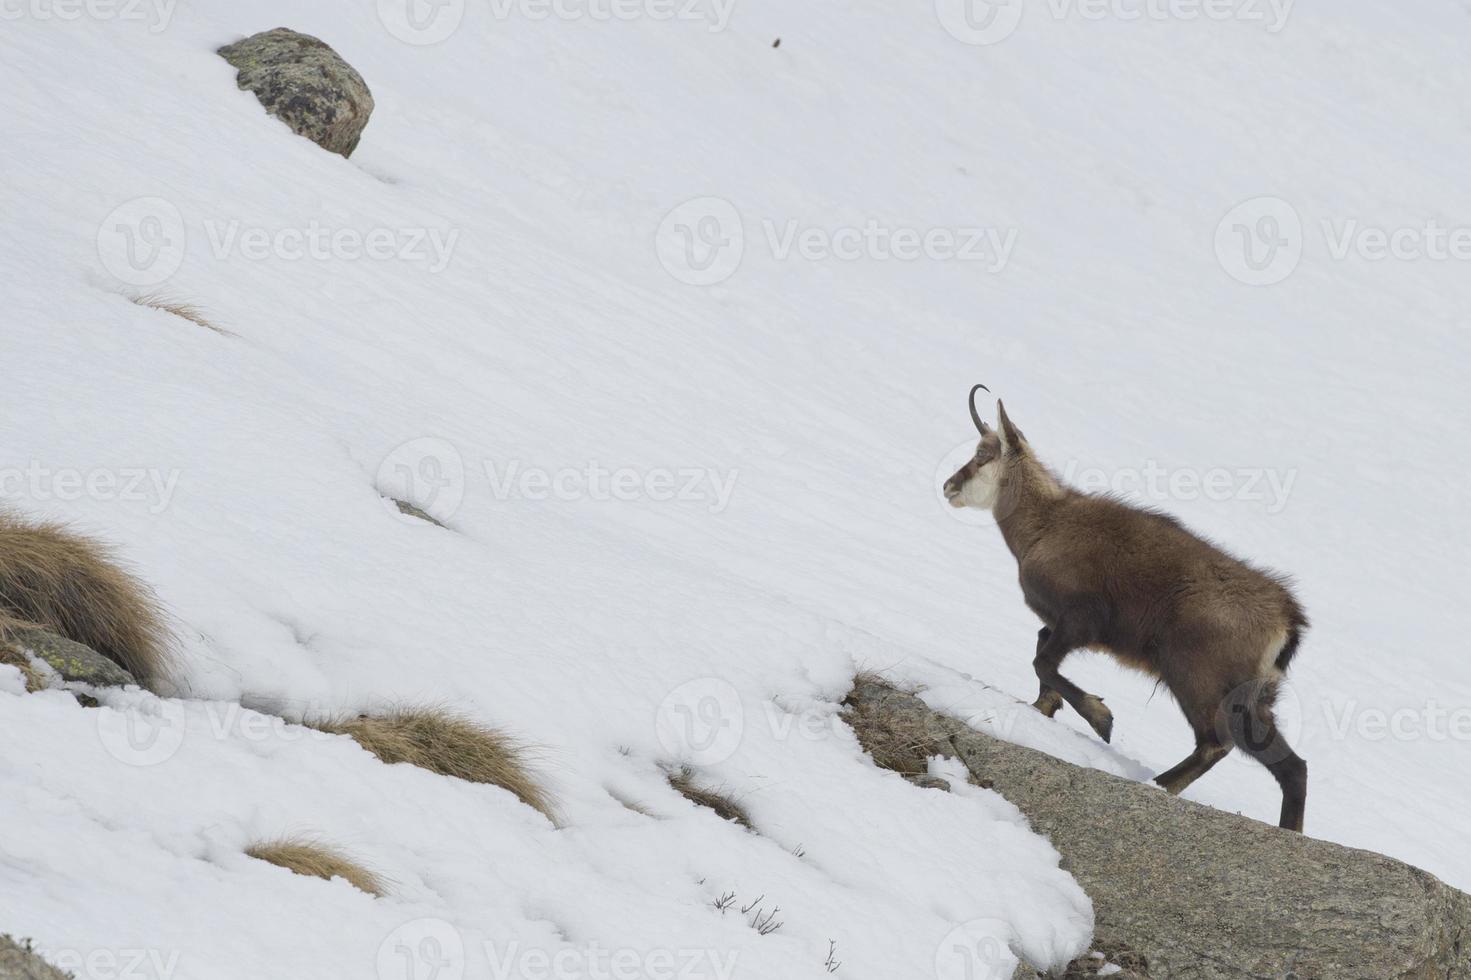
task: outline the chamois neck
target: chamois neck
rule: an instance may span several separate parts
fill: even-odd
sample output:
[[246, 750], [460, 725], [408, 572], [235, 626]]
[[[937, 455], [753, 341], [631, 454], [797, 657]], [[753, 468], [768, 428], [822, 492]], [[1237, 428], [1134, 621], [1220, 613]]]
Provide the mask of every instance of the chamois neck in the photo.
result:
[[994, 509], [997, 522], [1008, 548], [1020, 562], [1043, 532], [1049, 512], [1055, 504], [1066, 496], [1068, 491], [1047, 469], [1028, 452], [1010, 464]]

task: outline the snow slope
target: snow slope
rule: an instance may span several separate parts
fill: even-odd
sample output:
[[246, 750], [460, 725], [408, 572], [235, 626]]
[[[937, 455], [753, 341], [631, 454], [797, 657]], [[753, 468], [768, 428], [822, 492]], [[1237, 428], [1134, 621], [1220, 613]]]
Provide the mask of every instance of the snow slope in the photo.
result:
[[[1461, 380], [1471, 355], [1465, 258], [1411, 257], [1416, 232], [1467, 225], [1464, 9], [1428, 0], [1386, 32], [1382, 7], [1354, 0], [1262, 21], [1084, 15], [1060, 1], [1034, 4], [999, 44], [962, 44], [952, 5], [747, 3], [697, 19], [528, 17], [525, 6], [469, 3], [457, 31], [434, 45], [404, 43], [369, 4], [202, 1], [150, 17], [61, 17], [39, 2], [0, 23], [0, 268], [5, 269], [0, 474], [6, 507], [70, 521], [117, 544], [168, 602], [186, 641], [187, 698], [115, 692], [95, 711], [58, 692], [21, 696], [13, 670], [0, 676], [0, 925], [86, 976], [116, 976], [138, 950], [137, 976], [496, 977], [541, 949], [582, 970], [619, 950], [651, 977], [675, 953], [706, 976], [823, 977], [831, 940], [848, 979], [1009, 975], [1012, 953], [1055, 964], [1085, 948], [1092, 910], [1051, 849], [995, 794], [923, 792], [872, 766], [834, 714], [855, 670], [878, 668], [981, 724], [1074, 761], [1145, 779], [1191, 748], [1177, 709], [1146, 680], [1080, 654], [1068, 672], [1116, 713], [1111, 749], [1068, 714], [1051, 723], [1027, 710], [1035, 629], [997, 533], [938, 501], [937, 485], [970, 433], [963, 392], [985, 380], [1058, 471], [1131, 489], [1254, 560], [1294, 573], [1313, 622], [1285, 705], [1312, 771], [1307, 832], [1405, 859], [1471, 888], [1471, 853], [1458, 832], [1470, 801], [1471, 671], [1452, 638], [1465, 585]], [[238, 707], [291, 717], [438, 701], [533, 741], [564, 812], [558, 829], [501, 791], [380, 764], [355, 746]], [[326, 39], [369, 80], [378, 109], [351, 161], [325, 153], [266, 116], [212, 50], [240, 36], [283, 24]], [[384, 900], [244, 858], [249, 841], [301, 830], [342, 845], [393, 881]], [[1266, 771], [1230, 757], [1187, 795], [1271, 821], [1280, 797]], [[761, 833], [745, 834], [669, 791], [659, 767], [681, 761], [742, 800]], [[304, 254], [291, 237], [345, 231], [386, 234], [400, 255]], [[121, 298], [154, 288], [205, 308], [227, 336]], [[1370, 227], [1400, 234], [1400, 257], [1335, 256], [1342, 234], [1373, 255]], [[893, 256], [899, 231], [955, 233], [919, 259]], [[127, 263], [127, 230], [172, 242], [143, 270]], [[392, 491], [443, 518], [448, 530], [399, 517], [381, 498]], [[1233, 251], [1237, 227], [1287, 243], [1279, 253]], [[738, 910], [756, 898], [785, 925], [763, 937]], [[246, 241], [288, 233], [258, 256]]]

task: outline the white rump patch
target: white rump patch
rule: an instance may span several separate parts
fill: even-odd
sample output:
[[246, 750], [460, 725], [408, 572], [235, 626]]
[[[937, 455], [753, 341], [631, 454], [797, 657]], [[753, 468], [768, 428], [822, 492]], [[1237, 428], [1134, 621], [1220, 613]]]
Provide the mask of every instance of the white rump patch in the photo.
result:
[[1263, 653], [1257, 676], [1276, 679], [1282, 677], [1283, 673], [1276, 665], [1276, 659], [1287, 643], [1288, 633], [1286, 629], [1281, 629], [1272, 634]]

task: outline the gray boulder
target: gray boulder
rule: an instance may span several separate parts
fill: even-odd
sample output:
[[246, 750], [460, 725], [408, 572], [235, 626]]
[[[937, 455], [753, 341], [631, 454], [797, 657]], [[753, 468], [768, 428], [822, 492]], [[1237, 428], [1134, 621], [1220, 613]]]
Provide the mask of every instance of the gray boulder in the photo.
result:
[[265, 108], [297, 132], [330, 151], [348, 158], [354, 150], [374, 108], [373, 96], [361, 75], [320, 39], [284, 28], [278, 28], [253, 35], [219, 49], [217, 53], [238, 70], [238, 88], [253, 92]]
[[1095, 906], [1096, 944], [1130, 951], [1135, 975], [1176, 980], [1291, 977], [1295, 980], [1424, 980], [1471, 977], [1471, 898], [1423, 871], [1376, 853], [1347, 848], [1170, 796], [1155, 787], [1067, 763], [1046, 754], [979, 733], [955, 719], [935, 713], [917, 697], [869, 677], [860, 678], [847, 700], [849, 723], [876, 760], [893, 757], [891, 738], [962, 761], [977, 780], [984, 780], [1025, 814], [1034, 829], [1048, 837]]
[[11, 630], [0, 644], [13, 650], [30, 653], [51, 666], [67, 681], [78, 681], [97, 686], [123, 686], [137, 684], [136, 680], [118, 664], [89, 647], [48, 631], [34, 628], [19, 628]]
[[70, 976], [47, 963], [30, 949], [29, 943], [17, 943], [7, 935], [0, 934], [0, 980], [69, 980]]

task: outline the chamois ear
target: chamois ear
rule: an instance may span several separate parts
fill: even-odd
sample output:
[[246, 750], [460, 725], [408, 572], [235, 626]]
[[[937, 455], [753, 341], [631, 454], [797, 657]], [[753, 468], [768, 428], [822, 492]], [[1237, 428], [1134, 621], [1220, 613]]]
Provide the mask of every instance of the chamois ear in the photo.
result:
[[1013, 425], [1006, 412], [1002, 401], [998, 398], [997, 409], [1000, 435], [1004, 452], [1022, 452], [1026, 447], [1026, 441], [1022, 432]]

